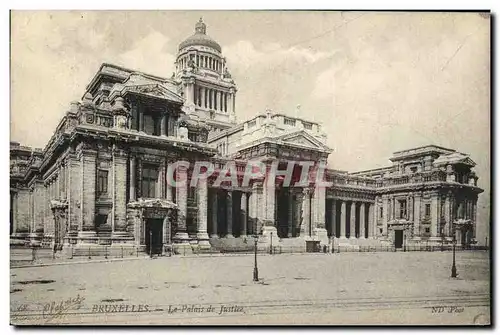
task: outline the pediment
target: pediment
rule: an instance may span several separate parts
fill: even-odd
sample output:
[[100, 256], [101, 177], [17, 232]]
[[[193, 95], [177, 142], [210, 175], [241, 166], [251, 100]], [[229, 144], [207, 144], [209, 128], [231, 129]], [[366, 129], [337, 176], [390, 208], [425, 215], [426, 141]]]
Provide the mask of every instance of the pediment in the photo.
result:
[[448, 155], [443, 155], [438, 158], [434, 161], [434, 165], [438, 166], [442, 165], [451, 164], [462, 164], [467, 165], [472, 167], [476, 165], [476, 164], [468, 155], [456, 152]]
[[144, 84], [142, 85], [138, 85], [126, 87], [127, 91], [158, 98], [174, 101], [179, 103], [183, 103], [183, 99], [179, 95], [172, 91], [168, 89], [162, 84]]
[[303, 145], [311, 147], [318, 148], [318, 145], [309, 139], [302, 135], [299, 135], [283, 140], [284, 143], [295, 144]]
[[288, 144], [292, 145], [306, 148], [310, 149], [321, 150], [331, 151], [331, 149], [309, 134], [304, 131], [300, 131], [295, 133], [282, 136], [279, 138], [283, 144]]

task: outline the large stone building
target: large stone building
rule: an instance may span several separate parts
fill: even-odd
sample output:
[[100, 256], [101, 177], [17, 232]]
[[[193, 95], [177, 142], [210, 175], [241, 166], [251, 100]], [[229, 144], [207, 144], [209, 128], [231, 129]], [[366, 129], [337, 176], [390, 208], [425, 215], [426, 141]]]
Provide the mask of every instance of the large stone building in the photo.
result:
[[[449, 243], [455, 233], [459, 244], [475, 243], [477, 200], [481, 189], [477, 187], [477, 177], [472, 169], [475, 164], [467, 155], [454, 150], [432, 145], [394, 153], [389, 167], [352, 173], [327, 168], [325, 178], [331, 185], [323, 188], [314, 181], [305, 186], [284, 185], [279, 179], [267, 184], [266, 177], [252, 179], [248, 185], [216, 184], [215, 179], [229, 162], [235, 162], [238, 180], [244, 177], [247, 160], [258, 160], [270, 167], [272, 162], [311, 161], [325, 164], [332, 150], [326, 146], [326, 135], [320, 124], [300, 118], [294, 111], [287, 115], [266, 111], [242, 123], [236, 123], [236, 85], [229, 72], [220, 45], [206, 34], [206, 25], [200, 20], [195, 26], [195, 33], [179, 45], [175, 72], [171, 78], [164, 78], [104, 63], [88, 85], [81, 101], [72, 103], [44, 149], [32, 149], [11, 141], [10, 197], [11, 201], [11, 244], [33, 243], [62, 248], [69, 246], [87, 248], [103, 244], [122, 247], [163, 249], [172, 243], [177, 248], [233, 246], [244, 248], [253, 242], [246, 236], [258, 234], [260, 243], [287, 246], [305, 246], [307, 241], [345, 245], [396, 245], [426, 243]], [[175, 187], [168, 181], [168, 167], [180, 160], [191, 162], [210, 161], [217, 167], [214, 175], [207, 180]], [[175, 178], [192, 178], [192, 167], [175, 170]], [[301, 170], [296, 163], [292, 168], [294, 177]]]

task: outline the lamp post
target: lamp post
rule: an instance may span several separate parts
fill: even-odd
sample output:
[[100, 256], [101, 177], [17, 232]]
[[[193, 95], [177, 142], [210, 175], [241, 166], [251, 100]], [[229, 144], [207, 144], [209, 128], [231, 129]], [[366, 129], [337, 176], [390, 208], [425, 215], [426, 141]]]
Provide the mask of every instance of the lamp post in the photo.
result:
[[150, 258], [152, 258], [152, 231], [151, 229], [149, 233], [150, 237], [150, 249], [149, 247], [150, 251], [149, 249], [150, 253]]
[[258, 236], [256, 235], [254, 235], [254, 262], [253, 277], [253, 281], [257, 282], [258, 280], [258, 276], [257, 259], [257, 248]]
[[451, 276], [452, 278], [456, 278], [457, 276], [456, 264], [455, 259], [455, 249], [457, 241], [456, 240], [455, 231], [453, 231], [453, 261], [451, 271]]
[[272, 244], [273, 238], [273, 234], [271, 231], [270, 236], [270, 254], [273, 254], [273, 248]]

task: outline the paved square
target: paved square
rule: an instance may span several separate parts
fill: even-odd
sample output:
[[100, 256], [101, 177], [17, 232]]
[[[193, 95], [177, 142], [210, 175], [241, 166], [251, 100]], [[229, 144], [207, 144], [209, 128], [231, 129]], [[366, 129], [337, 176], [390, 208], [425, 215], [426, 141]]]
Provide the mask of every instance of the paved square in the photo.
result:
[[450, 279], [451, 252], [398, 252], [394, 253], [363, 253], [276, 255], [258, 255], [259, 283], [252, 282], [253, 256], [179, 257], [82, 264], [11, 269], [11, 306], [13, 323], [47, 323], [168, 324], [193, 323], [211, 324], [215, 323], [344, 324], [416, 323], [439, 324], [471, 324], [489, 320], [490, 290], [489, 257], [487, 252], [457, 252], [458, 279]]

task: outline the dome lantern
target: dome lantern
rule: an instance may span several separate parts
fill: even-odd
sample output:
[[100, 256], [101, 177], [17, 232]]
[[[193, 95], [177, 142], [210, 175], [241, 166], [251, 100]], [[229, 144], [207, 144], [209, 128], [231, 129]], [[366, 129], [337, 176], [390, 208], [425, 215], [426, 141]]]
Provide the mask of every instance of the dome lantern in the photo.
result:
[[179, 44], [179, 51], [187, 47], [194, 46], [203, 46], [212, 48], [216, 50], [220, 53], [221, 51], [221, 46], [214, 40], [206, 34], [206, 26], [201, 17], [195, 25], [195, 33]]

